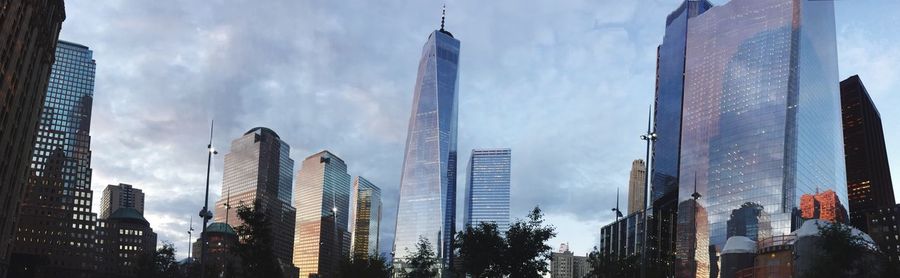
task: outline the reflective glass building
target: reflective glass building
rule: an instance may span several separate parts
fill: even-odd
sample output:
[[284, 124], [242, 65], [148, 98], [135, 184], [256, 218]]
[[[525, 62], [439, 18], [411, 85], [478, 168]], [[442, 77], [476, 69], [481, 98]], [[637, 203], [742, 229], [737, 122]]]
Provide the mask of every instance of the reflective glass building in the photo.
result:
[[13, 262], [23, 262], [15, 258], [34, 256], [46, 264], [25, 266], [59, 276], [86, 277], [97, 268], [97, 252], [96, 239], [97, 217], [91, 210], [93, 193], [91, 186], [92, 171], [91, 166], [90, 131], [96, 64], [93, 58], [93, 52], [86, 46], [60, 40], [57, 45], [55, 57], [33, 148], [31, 163], [31, 173], [20, 209], [21, 214], [16, 233], [16, 240], [13, 246]]
[[297, 207], [296, 229], [293, 249], [294, 255], [293, 261], [294, 265], [300, 268], [300, 277], [336, 277], [341, 258], [349, 256], [350, 244], [350, 234], [348, 230], [350, 215], [349, 207], [351, 190], [351, 178], [347, 171], [347, 166], [342, 159], [328, 151], [322, 151], [306, 158], [303, 162], [302, 167], [298, 172], [296, 184], [296, 198], [295, 203]]
[[353, 188], [353, 197], [351, 201], [353, 216], [350, 230], [352, 233], [351, 248], [353, 256], [360, 258], [367, 258], [368, 256], [378, 254], [379, 248], [379, 235], [382, 212], [381, 189], [362, 177], [358, 176], [354, 179]]
[[810, 0], [734, 0], [688, 20], [685, 68], [680, 164], [677, 245], [679, 250], [693, 250], [676, 253], [678, 277], [718, 277], [719, 254], [727, 238], [727, 222], [733, 211], [748, 202], [762, 206], [766, 219], [760, 218], [756, 226], [759, 234], [787, 235], [800, 224], [800, 199], [802, 195], [832, 189], [836, 194], [839, 205], [847, 205], [847, 196], [838, 79], [833, 2]]
[[510, 215], [510, 187], [511, 149], [477, 149], [472, 151], [468, 166], [467, 184], [465, 196], [464, 221], [465, 225], [477, 225], [482, 222], [496, 223], [501, 234], [509, 229]]
[[415, 245], [422, 236], [430, 241], [445, 265], [449, 265], [452, 259], [451, 245], [455, 229], [457, 158], [457, 114], [458, 94], [457, 94], [460, 41], [454, 38], [451, 33], [442, 28], [430, 34], [421, 55], [413, 98], [412, 108], [402, 170], [394, 247], [395, 263], [402, 263], [408, 255], [416, 250]]
[[272, 223], [273, 253], [281, 265], [290, 265], [291, 261], [295, 214], [295, 209], [290, 204], [291, 196], [292, 174], [294, 162], [289, 156], [291, 147], [279, 138], [278, 134], [266, 127], [256, 127], [246, 132], [240, 137], [232, 141], [229, 153], [225, 154], [221, 198], [215, 205], [214, 222], [226, 223], [236, 228], [242, 223], [235, 210], [242, 205], [252, 206], [257, 199]]
[[[687, 28], [694, 23], [688, 20], [702, 14], [712, 7], [711, 3], [705, 0], [686, 0], [667, 17], [665, 33], [662, 43], [658, 46], [657, 69], [657, 79], [654, 110], [654, 128], [657, 138], [653, 145], [651, 163], [651, 189], [650, 202], [653, 209], [650, 221], [653, 232], [649, 234], [648, 252], [657, 260], [662, 260], [661, 263], [671, 263], [670, 259], [673, 255], [675, 240], [675, 229], [680, 171], [679, 164], [681, 145], [681, 129], [682, 103], [684, 92], [684, 67], [687, 42]], [[629, 213], [634, 212], [629, 208]]]

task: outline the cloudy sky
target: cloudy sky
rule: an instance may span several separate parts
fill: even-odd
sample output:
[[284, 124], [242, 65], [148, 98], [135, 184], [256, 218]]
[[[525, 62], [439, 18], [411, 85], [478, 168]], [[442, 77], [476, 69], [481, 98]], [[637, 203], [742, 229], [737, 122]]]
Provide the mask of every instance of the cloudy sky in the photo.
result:
[[[292, 146], [291, 156], [297, 161], [325, 148], [347, 161], [352, 175], [363, 175], [383, 189], [384, 205], [381, 251], [390, 252], [402, 157], [421, 45], [440, 22], [441, 1], [197, 0], [173, 1], [69, 0], [61, 38], [92, 47], [97, 66], [92, 135], [95, 207], [99, 207], [99, 196], [106, 184], [131, 183], [146, 192], [146, 215], [162, 240], [174, 243], [183, 257], [186, 248], [188, 219], [202, 208], [209, 120], [217, 120], [215, 146], [227, 151], [230, 141], [256, 125], [270, 127]], [[654, 92], [656, 48], [661, 41], [666, 17], [682, 0], [450, 1], [446, 28], [461, 40], [459, 130], [460, 169], [464, 169], [471, 148], [508, 147], [513, 149], [512, 216], [524, 217], [530, 207], [540, 205], [560, 234], [550, 244], [569, 242], [576, 253], [586, 253], [595, 244], [600, 226], [612, 220], [616, 188], [625, 189], [631, 160], [644, 157], [644, 144], [637, 138], [645, 128], [646, 114]], [[896, 32], [900, 17], [887, 11], [900, 10], [900, 1], [890, 0], [837, 1], [838, 42], [841, 78], [860, 73], [882, 114], [894, 175], [900, 172], [900, 111], [886, 107], [900, 107], [900, 36]], [[222, 154], [214, 162], [210, 203], [220, 198]]]

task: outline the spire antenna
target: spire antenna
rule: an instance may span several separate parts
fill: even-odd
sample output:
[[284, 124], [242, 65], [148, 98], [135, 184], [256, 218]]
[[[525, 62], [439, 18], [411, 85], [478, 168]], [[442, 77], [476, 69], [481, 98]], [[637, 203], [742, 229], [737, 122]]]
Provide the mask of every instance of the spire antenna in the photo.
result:
[[446, 4], [444, 4], [442, 10], [441, 27], [440, 31], [444, 31], [445, 20], [446, 12]]

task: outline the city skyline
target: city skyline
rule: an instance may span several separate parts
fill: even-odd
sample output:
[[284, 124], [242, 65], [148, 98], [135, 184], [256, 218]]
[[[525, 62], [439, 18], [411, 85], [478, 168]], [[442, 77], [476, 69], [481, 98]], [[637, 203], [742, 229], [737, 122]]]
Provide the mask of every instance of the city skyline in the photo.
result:
[[[137, 68], [143, 63], [158, 63], [189, 76], [203, 76], [200, 72], [217, 68], [206, 59], [218, 56], [214, 51], [245, 51], [259, 47], [273, 47], [280, 40], [267, 33], [259, 34], [260, 42], [240, 45], [237, 31], [255, 27], [246, 22], [231, 24], [225, 20], [239, 20], [228, 12], [221, 21], [203, 18], [197, 22], [176, 22], [201, 26], [195, 34], [208, 42], [188, 41], [168, 55], [127, 55], [131, 50], [113, 50], [132, 43], [112, 38], [110, 29], [88, 29], [91, 15], [105, 11], [70, 5], [61, 38], [90, 45], [105, 57], [98, 66], [98, 94], [122, 96], [95, 100], [104, 119], [94, 118], [94, 144], [94, 184], [139, 183], [147, 192], [148, 218], [162, 239], [179, 245], [189, 217], [201, 207], [195, 199], [201, 193], [206, 125], [215, 116], [218, 130], [214, 145], [222, 150], [233, 136], [251, 126], [273, 126], [296, 149], [294, 159], [318, 149], [329, 148], [341, 154], [364, 176], [383, 187], [385, 200], [382, 252], [390, 246], [404, 136], [415, 58], [423, 34], [438, 27], [439, 3], [409, 7], [389, 4], [360, 19], [369, 22], [391, 9], [414, 10], [423, 13], [365, 29], [354, 21], [344, 27], [322, 24], [298, 31], [302, 33], [322, 29], [352, 31], [347, 40], [326, 38], [284, 46], [302, 49], [301, 54], [333, 44], [345, 48], [365, 34], [377, 33], [388, 36], [387, 28], [401, 28], [400, 35], [373, 39], [376, 53], [387, 50], [388, 56], [365, 60], [360, 66], [376, 71], [346, 86], [333, 85], [334, 79], [304, 71], [336, 65], [339, 58], [327, 55], [313, 64], [292, 64], [300, 59], [288, 55], [288, 63], [276, 63], [279, 69], [313, 81], [308, 87], [282, 82], [289, 76], [266, 71], [235, 89], [207, 84], [183, 88], [169, 84], [181, 79]], [[615, 187], [627, 182], [629, 160], [643, 155], [642, 142], [632, 138], [640, 133], [646, 106], [652, 99], [655, 45], [661, 40], [665, 15], [677, 6], [678, 1], [658, 1], [638, 14], [630, 2], [616, 9], [625, 16], [603, 18], [603, 4], [552, 8], [533, 16], [546, 24], [549, 17], [582, 7], [596, 14], [580, 15], [543, 27], [514, 18], [510, 23], [493, 22], [486, 30], [478, 31], [480, 17], [489, 12], [531, 14], [523, 10], [480, 11], [466, 3], [449, 3], [447, 26], [467, 44], [461, 57], [460, 98], [460, 150], [486, 144], [511, 146], [525, 162], [514, 166], [514, 179], [524, 181], [522, 194], [513, 193], [512, 216], [521, 217], [530, 205], [541, 204], [551, 222], [561, 227], [561, 234], [551, 245], [568, 240], [579, 255], [595, 244], [595, 235], [579, 236], [609, 222], [615, 215], [604, 212], [582, 213], [596, 201], [614, 204]], [[863, 23], [885, 17], [865, 9], [879, 4], [851, 4], [835, 2], [848, 12], [839, 12], [838, 39], [842, 78], [859, 73], [878, 106], [896, 105], [897, 83], [885, 77], [897, 71], [885, 67], [898, 58], [876, 48], [896, 49], [897, 38], [866, 39], [858, 36], [879, 34]], [[169, 14], [190, 12], [188, 8], [164, 8], [145, 3], [120, 6], [127, 14], [137, 15], [129, 28], [145, 28], [152, 33], [162, 31], [142, 25], [141, 20]], [[602, 75], [564, 77], [562, 73], [580, 70], [597, 71], [616, 60], [607, 50], [635, 63], [627, 68], [628, 78], [609, 71]], [[302, 120], [341, 106], [358, 111], [321, 122]], [[294, 113], [274, 100], [295, 93], [302, 99], [311, 99]], [[220, 199], [222, 155], [213, 162], [212, 200]], [[564, 121], [575, 138], [545, 135], [559, 123], [533, 120], [542, 117]], [[181, 113], [184, 106], [149, 95], [147, 89], [199, 106], [196, 112]], [[525, 58], [535, 51], [552, 45], [579, 51], [550, 50], [545, 58]], [[336, 9], [351, 10], [340, 3], [310, 7], [329, 15]], [[158, 49], [181, 34], [171, 34], [158, 43], [147, 43], [143, 51]], [[232, 97], [269, 108], [258, 111], [232, 103]], [[185, 49], [199, 45], [211, 46], [213, 50], [194, 57]], [[135, 74], [147, 74], [153, 86], [134, 86]], [[598, 148], [596, 154], [582, 154], [557, 147], [570, 145], [574, 148]], [[886, 127], [898, 121], [894, 111], [881, 111]], [[548, 67], [540, 70], [521, 70], [515, 60], [524, 58], [527, 65]], [[142, 4], [165, 13], [153, 16], [134, 9]], [[336, 140], [311, 139], [309, 133], [331, 133]], [[532, 110], [545, 105], [571, 105], [569, 109]], [[602, 48], [616, 41], [625, 42], [631, 49]], [[583, 42], [572, 38], [571, 29], [588, 35]], [[897, 153], [900, 146], [887, 139], [889, 155]], [[609, 111], [594, 111], [584, 103], [599, 103]], [[511, 74], [481, 76], [487, 71], [511, 70]], [[552, 193], [538, 187], [551, 185], [567, 189]], [[168, 165], [178, 165], [184, 174], [169, 174]], [[478, 43], [493, 33], [520, 46], [492, 38]], [[197, 96], [181, 96], [177, 91], [203, 92]], [[622, 130], [623, 135], [608, 135], [601, 130]], [[597, 138], [601, 145], [587, 144], [583, 138]], [[533, 116], [507, 105], [525, 106]], [[573, 63], [577, 56], [592, 61], [586, 64]], [[534, 78], [534, 86], [513, 84]], [[887, 138], [897, 138], [897, 131], [886, 130]], [[569, 193], [584, 188], [584, 198]], [[464, 163], [458, 162], [459, 176], [464, 176]], [[622, 115], [609, 123], [596, 120]], [[235, 77], [226, 66], [220, 74]], [[523, 94], [534, 95], [534, 99], [519, 100]], [[365, 85], [359, 81], [388, 80]], [[246, 60], [251, 70], [263, 70]], [[535, 177], [531, 173], [543, 172], [547, 177]], [[493, 66], [480, 60], [501, 62]], [[456, 161], [466, 161], [469, 157], [462, 155]], [[882, 0], [882, 6], [897, 5]], [[862, 59], [849, 61], [850, 54]], [[607, 99], [618, 107], [607, 107]], [[592, 175], [603, 170], [603, 178]], [[354, 45], [351, 51], [365, 51]], [[129, 157], [123, 162], [112, 158]], [[597, 48], [584, 48], [593, 42]], [[505, 129], [505, 123], [518, 126]], [[294, 26], [291, 22], [275, 26]], [[550, 84], [563, 86], [552, 90]]]

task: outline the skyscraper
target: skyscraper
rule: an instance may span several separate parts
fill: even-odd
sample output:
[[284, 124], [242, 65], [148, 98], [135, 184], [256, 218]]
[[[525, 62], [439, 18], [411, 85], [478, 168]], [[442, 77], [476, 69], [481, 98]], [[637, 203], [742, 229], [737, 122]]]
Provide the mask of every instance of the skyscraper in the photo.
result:
[[477, 225], [482, 222], [496, 223], [501, 234], [508, 230], [510, 219], [510, 189], [511, 149], [474, 149], [471, 154], [468, 167], [467, 183], [465, 199], [464, 221], [465, 225]]
[[37, 126], [46, 93], [58, 37], [61, 25], [65, 18], [64, 4], [62, 0], [37, 1], [29, 0], [0, 1], [0, 37], [4, 38], [0, 48], [0, 81], [0, 111], [0, 277], [5, 277], [8, 271], [11, 248], [20, 211], [19, 207], [30, 171], [30, 164]]
[[109, 185], [104, 189], [101, 201], [100, 218], [104, 219], [120, 208], [126, 207], [135, 209], [143, 215], [144, 209], [144, 195], [141, 189], [135, 188], [132, 185], [119, 183], [119, 185]]
[[894, 207], [895, 201], [882, 124], [879, 112], [858, 75], [853, 75], [840, 83], [843, 122], [844, 147], [846, 158], [846, 165], [849, 201], [850, 219], [852, 225], [864, 232], [868, 232], [868, 214], [890, 209]]
[[294, 244], [294, 264], [300, 268], [300, 277], [333, 277], [338, 269], [341, 258], [349, 256], [350, 236], [348, 229], [350, 212], [349, 207], [351, 188], [350, 176], [347, 172], [347, 166], [343, 160], [326, 150], [309, 156], [303, 161], [302, 166], [298, 173], [295, 190], [296, 197], [295, 202], [298, 206]]
[[423, 237], [434, 244], [436, 252], [444, 265], [452, 265], [452, 239], [455, 233], [456, 184], [457, 172], [457, 111], [458, 97], [457, 93], [460, 41], [454, 38], [452, 34], [444, 29], [442, 23], [442, 28], [431, 33], [423, 47], [414, 94], [401, 178], [394, 246], [395, 265], [404, 263], [409, 254], [416, 250], [415, 244]]
[[645, 163], [641, 158], [633, 161], [629, 179], [628, 192], [628, 209], [627, 214], [634, 213], [643, 210], [645, 206], [644, 202], [646, 175]]
[[21, 216], [17, 228], [13, 259], [20, 258], [39, 258], [43, 263], [31, 265], [23, 261], [23, 265], [58, 276], [75, 277], [89, 276], [96, 268], [95, 238], [97, 217], [91, 210], [92, 197], [91, 182], [92, 171], [91, 166], [90, 133], [95, 71], [96, 64], [88, 47], [70, 42], [59, 41], [37, 132], [37, 137], [32, 147], [31, 174], [21, 207]]
[[800, 199], [802, 195], [832, 189], [837, 197], [836, 206], [847, 203], [846, 179], [841, 121], [833, 2], [810, 0], [733, 0], [689, 20], [685, 66], [679, 177], [679, 200], [682, 204], [678, 214], [678, 250], [694, 248], [686, 252], [676, 252], [680, 277], [718, 277], [718, 257], [727, 238], [727, 220], [731, 211], [748, 202], [761, 205], [768, 216], [768, 223], [760, 222], [761, 234], [787, 234], [800, 226]]
[[289, 157], [291, 147], [279, 138], [277, 133], [266, 127], [256, 127], [246, 132], [239, 138], [232, 141], [230, 151], [224, 158], [222, 197], [215, 205], [214, 222], [221, 222], [236, 227], [242, 224], [235, 211], [240, 205], [253, 206], [257, 200], [261, 207], [255, 208], [265, 211], [272, 224], [273, 252], [283, 269], [289, 268], [292, 261], [292, 247], [294, 234], [295, 209], [291, 205], [292, 174], [294, 161]]
[[379, 246], [379, 235], [382, 212], [381, 189], [362, 177], [357, 176], [353, 183], [353, 196], [351, 202], [353, 217], [350, 222], [352, 235], [351, 245], [352, 255], [358, 258], [367, 258], [368, 256], [378, 254]]
[[670, 257], [674, 257], [676, 218], [680, 172], [679, 166], [681, 146], [682, 118], [682, 105], [684, 94], [685, 53], [687, 45], [687, 29], [693, 24], [690, 19], [699, 16], [712, 7], [711, 3], [705, 0], [686, 0], [667, 17], [664, 38], [657, 50], [657, 73], [654, 112], [654, 131], [657, 135], [652, 150], [651, 181], [650, 204], [653, 209], [649, 223], [652, 233], [648, 233], [648, 252], [652, 259], [661, 263], [671, 265]]

